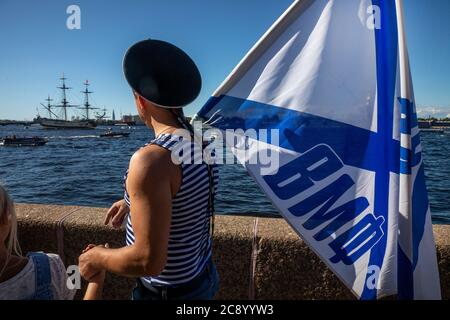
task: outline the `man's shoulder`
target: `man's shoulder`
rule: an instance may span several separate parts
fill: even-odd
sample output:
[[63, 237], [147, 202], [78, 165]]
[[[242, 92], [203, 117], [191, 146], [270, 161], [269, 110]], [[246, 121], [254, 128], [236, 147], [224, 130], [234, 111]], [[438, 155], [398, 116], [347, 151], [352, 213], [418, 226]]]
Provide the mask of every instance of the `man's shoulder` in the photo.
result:
[[148, 145], [134, 153], [130, 161], [130, 170], [136, 174], [142, 175], [163, 176], [172, 165], [171, 156], [171, 152], [167, 150], [156, 145]]
[[140, 149], [134, 153], [131, 159], [131, 162], [135, 162], [139, 164], [154, 165], [162, 164], [170, 158], [170, 151], [157, 145], [151, 144], [147, 146]]

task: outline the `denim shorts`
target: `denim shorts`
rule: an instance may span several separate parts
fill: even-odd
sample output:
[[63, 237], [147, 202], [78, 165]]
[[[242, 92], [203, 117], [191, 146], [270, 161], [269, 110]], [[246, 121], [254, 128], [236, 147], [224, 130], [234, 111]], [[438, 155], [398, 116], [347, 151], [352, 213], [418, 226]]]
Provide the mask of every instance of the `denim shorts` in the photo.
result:
[[[219, 289], [219, 276], [215, 266], [211, 258], [210, 258], [206, 264], [204, 270], [198, 277], [202, 276], [203, 279], [199, 282], [194, 280], [180, 286], [188, 288], [188, 292], [181, 295], [177, 295], [171, 294], [170, 288], [159, 286], [151, 286], [151, 290], [148, 288], [150, 284], [143, 285], [142, 281], [138, 278], [136, 287], [132, 290], [132, 300], [212, 300]], [[190, 285], [195, 281], [197, 285]]]

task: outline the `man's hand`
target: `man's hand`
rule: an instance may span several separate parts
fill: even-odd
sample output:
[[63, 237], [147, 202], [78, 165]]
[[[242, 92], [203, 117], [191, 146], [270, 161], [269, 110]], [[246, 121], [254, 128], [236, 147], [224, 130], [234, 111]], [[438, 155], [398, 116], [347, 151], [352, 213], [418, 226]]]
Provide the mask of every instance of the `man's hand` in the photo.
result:
[[129, 209], [127, 205], [123, 199], [122, 200], [115, 202], [108, 211], [105, 218], [104, 223], [106, 225], [107, 225], [111, 222], [112, 227], [117, 229], [120, 228], [126, 216], [129, 212]]
[[79, 268], [80, 274], [86, 281], [93, 282], [103, 282], [105, 277], [105, 271], [97, 268], [95, 266], [93, 263], [95, 260], [94, 256], [96, 252], [95, 252], [97, 247], [101, 248], [107, 247], [107, 245], [103, 246], [104, 245], [97, 246], [90, 243], [83, 251], [79, 258]]
[[[105, 280], [106, 272], [105, 270], [102, 270], [96, 274], [89, 279], [89, 282], [93, 283], [102, 284], [103, 284], [104, 280]], [[96, 245], [90, 244], [82, 251], [82, 255], [83, 254], [96, 247]], [[109, 248], [109, 244], [107, 242], [104, 246], [105, 248]], [[103, 247], [102, 245], [101, 247]]]

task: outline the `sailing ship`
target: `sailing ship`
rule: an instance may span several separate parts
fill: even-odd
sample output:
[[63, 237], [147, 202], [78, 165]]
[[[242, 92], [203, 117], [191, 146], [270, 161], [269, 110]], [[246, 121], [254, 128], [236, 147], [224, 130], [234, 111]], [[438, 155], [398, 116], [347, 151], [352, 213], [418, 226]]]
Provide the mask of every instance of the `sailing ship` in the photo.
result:
[[[72, 89], [66, 86], [66, 82], [67, 78], [63, 75], [60, 79], [63, 85], [57, 88], [62, 90], [62, 99], [60, 105], [51, 105], [51, 100], [49, 96], [46, 100], [48, 105], [41, 104], [48, 112], [48, 118], [38, 116], [35, 120], [38, 123], [43, 127], [49, 129], [95, 129], [98, 123], [98, 120], [102, 119], [104, 115], [96, 117], [98, 119], [91, 119], [89, 114], [90, 110], [100, 109], [92, 107], [89, 101], [89, 94], [94, 93], [88, 90], [89, 83], [87, 79], [84, 83], [85, 90], [81, 91], [85, 96], [85, 101], [82, 107], [70, 104], [67, 98], [66, 91]], [[76, 119], [68, 120], [68, 108], [76, 108], [84, 110], [85, 114], [83, 115], [84, 119]], [[62, 117], [55, 114], [51, 109], [58, 108], [62, 109]]]

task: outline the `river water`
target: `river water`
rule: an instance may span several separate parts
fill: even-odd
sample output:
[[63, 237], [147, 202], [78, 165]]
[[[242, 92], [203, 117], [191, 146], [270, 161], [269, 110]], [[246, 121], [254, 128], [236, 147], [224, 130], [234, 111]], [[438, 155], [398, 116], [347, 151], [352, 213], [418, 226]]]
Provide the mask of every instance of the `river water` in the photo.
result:
[[[75, 205], [107, 207], [113, 202], [121, 198], [123, 193], [122, 180], [133, 152], [153, 138], [151, 131], [142, 126], [119, 128], [114, 129], [132, 132], [129, 138], [100, 138], [100, 134], [105, 131], [106, 127], [100, 127], [94, 130], [45, 130], [32, 126], [27, 129], [22, 126], [0, 126], [0, 137], [9, 135], [46, 137], [50, 140], [44, 147], [0, 147], [0, 182], [6, 186], [16, 202]], [[424, 151], [424, 158], [431, 209], [434, 221], [441, 223], [450, 223], [450, 131], [443, 134], [433, 133], [422, 133], [421, 138]], [[250, 214], [277, 214], [275, 209], [240, 165], [220, 165], [221, 176], [216, 204], [216, 211], [221, 214], [245, 213]]]

